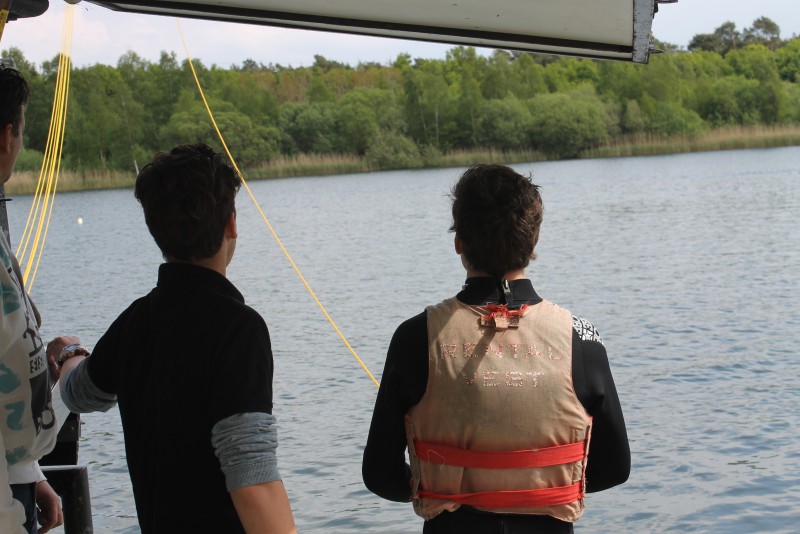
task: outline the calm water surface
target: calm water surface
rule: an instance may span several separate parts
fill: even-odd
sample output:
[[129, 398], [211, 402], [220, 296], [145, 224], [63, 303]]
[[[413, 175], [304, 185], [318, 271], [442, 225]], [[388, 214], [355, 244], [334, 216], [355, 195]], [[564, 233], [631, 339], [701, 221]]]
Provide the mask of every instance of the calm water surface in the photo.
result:
[[[576, 526], [578, 532], [796, 532], [800, 521], [800, 452], [797, 408], [800, 398], [798, 380], [800, 237], [800, 147], [641, 158], [591, 160], [515, 165], [543, 186], [546, 213], [536, 261], [528, 271], [539, 293], [596, 324], [605, 341], [628, 425], [633, 457], [633, 474], [626, 485], [589, 496], [587, 513]], [[448, 232], [448, 193], [460, 168], [252, 182], [251, 190], [308, 282], [366, 365], [380, 379], [386, 346], [398, 323], [458, 291], [465, 277]], [[421, 524], [408, 505], [382, 501], [363, 488], [359, 465], [377, 390], [313, 302], [244, 191], [239, 196], [240, 241], [228, 275], [270, 325], [275, 355], [275, 411], [280, 424], [280, 465], [300, 529], [305, 532], [420, 532]], [[75, 333], [90, 347], [122, 309], [153, 286], [160, 257], [130, 190], [59, 195], [43, 261], [31, 292], [45, 317], [44, 336]], [[96, 532], [138, 532], [117, 410], [84, 416], [81, 461], [89, 466]], [[19, 196], [10, 206], [12, 235], [19, 238], [31, 199]], [[171, 407], [177, 425], [192, 403], [190, 397], [184, 406]]]

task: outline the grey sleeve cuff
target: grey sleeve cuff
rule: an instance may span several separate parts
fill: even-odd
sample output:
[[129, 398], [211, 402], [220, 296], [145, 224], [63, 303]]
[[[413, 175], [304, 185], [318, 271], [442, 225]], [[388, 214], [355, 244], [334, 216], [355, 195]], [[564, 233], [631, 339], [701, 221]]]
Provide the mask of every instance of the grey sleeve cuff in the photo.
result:
[[260, 412], [247, 412], [233, 415], [217, 422], [212, 429], [211, 441], [225, 477], [228, 491], [244, 487], [282, 479], [278, 471], [276, 450], [278, 445], [276, 419], [272, 414]]
[[73, 413], [106, 412], [117, 404], [116, 395], [107, 393], [98, 388], [92, 381], [88, 373], [87, 360], [83, 360], [72, 372], [63, 378], [62, 395], [62, 399], [67, 408]]

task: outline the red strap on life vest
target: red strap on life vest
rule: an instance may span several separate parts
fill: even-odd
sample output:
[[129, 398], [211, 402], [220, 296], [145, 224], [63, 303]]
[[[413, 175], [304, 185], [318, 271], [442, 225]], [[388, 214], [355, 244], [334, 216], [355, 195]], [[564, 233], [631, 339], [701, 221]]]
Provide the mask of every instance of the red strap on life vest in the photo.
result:
[[472, 468], [506, 469], [535, 468], [577, 462], [584, 459], [586, 441], [532, 450], [505, 451], [501, 452], [477, 451], [427, 442], [415, 439], [414, 444], [416, 455], [421, 460], [439, 464]]
[[523, 508], [546, 507], [572, 503], [584, 497], [582, 484], [577, 483], [568, 486], [528, 490], [497, 491], [466, 494], [442, 494], [424, 491], [419, 492], [420, 497], [425, 498], [446, 500], [466, 505], [492, 509], [504, 509]]

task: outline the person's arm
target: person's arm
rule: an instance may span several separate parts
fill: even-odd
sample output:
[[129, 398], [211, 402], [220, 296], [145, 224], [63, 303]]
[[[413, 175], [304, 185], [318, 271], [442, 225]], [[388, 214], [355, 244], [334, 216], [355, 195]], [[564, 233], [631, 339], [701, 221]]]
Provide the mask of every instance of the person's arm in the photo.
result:
[[[105, 391], [96, 385], [89, 371], [89, 352], [81, 345], [78, 337], [68, 336], [59, 336], [48, 343], [47, 352], [49, 366], [57, 368], [59, 377], [59, 391], [64, 405], [73, 413], [105, 412], [116, 405], [116, 395]], [[96, 349], [100, 349], [101, 354], [107, 334], [98, 343]], [[95, 356], [94, 364], [99, 356]]]
[[631, 463], [631, 454], [622, 410], [611, 371], [607, 354], [600, 338], [574, 333], [573, 376], [576, 392], [593, 420], [589, 457], [586, 472], [587, 492], [598, 492], [623, 483], [629, 478]]
[[37, 516], [40, 526], [38, 532], [44, 534], [52, 529], [62, 525], [64, 521], [60, 498], [45, 479], [36, 483], [35, 490], [35, 496], [36, 504], [39, 509]]
[[277, 480], [255, 485], [247, 486], [233, 490], [230, 494], [239, 517], [246, 532], [254, 534], [289, 534], [297, 532], [287, 494], [281, 480]]
[[238, 413], [217, 422], [212, 429], [212, 445], [219, 459], [221, 468], [225, 476], [226, 484], [240, 519], [247, 532], [260, 533], [287, 533], [296, 531], [289, 501], [278, 471], [276, 450], [278, 443], [275, 418], [272, 414], [261, 412]]
[[409, 502], [411, 498], [411, 470], [405, 459], [407, 444], [404, 419], [408, 410], [419, 402], [426, 390], [428, 369], [427, 338], [427, 316], [423, 313], [400, 325], [390, 343], [378, 393], [362, 462], [362, 477], [367, 488], [377, 495], [385, 499], [398, 502]]
[[103, 391], [94, 384], [89, 373], [89, 358], [82, 356], [75, 356], [65, 361], [61, 369], [60, 389], [62, 400], [69, 410], [74, 413], [105, 412], [116, 405], [116, 395]]

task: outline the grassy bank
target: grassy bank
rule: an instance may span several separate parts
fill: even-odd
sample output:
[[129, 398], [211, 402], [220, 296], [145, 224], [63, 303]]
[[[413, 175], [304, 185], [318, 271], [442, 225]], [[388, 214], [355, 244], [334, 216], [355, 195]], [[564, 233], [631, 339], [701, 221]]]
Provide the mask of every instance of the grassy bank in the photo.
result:
[[713, 130], [704, 134], [693, 137], [682, 136], [667, 138], [642, 134], [612, 141], [602, 146], [585, 151], [581, 157], [590, 158], [637, 156], [738, 149], [765, 148], [800, 145], [800, 125], [789, 125], [787, 126], [773, 126], [731, 127]]
[[[105, 171], [97, 170], [81, 172], [66, 171], [62, 170], [56, 187], [58, 192], [111, 189], [132, 187], [136, 176], [134, 172], [114, 171]], [[34, 193], [39, 176], [38, 172], [25, 171], [23, 172], [14, 172], [11, 179], [5, 185], [5, 193], [9, 195]]]
[[[717, 129], [694, 137], [675, 137], [667, 138], [642, 134], [613, 140], [601, 146], [583, 152], [580, 158], [598, 158], [655, 155], [719, 150], [800, 146], [800, 125], [767, 127], [761, 126]], [[381, 170], [372, 165], [366, 158], [354, 155], [324, 155], [305, 154], [296, 156], [282, 156], [265, 164], [243, 170], [246, 179], [253, 180], [285, 177], [329, 175], [374, 171]], [[424, 164], [427, 168], [446, 167], [465, 167], [477, 161], [490, 161], [510, 164], [546, 160], [545, 156], [540, 152], [533, 150], [505, 151], [490, 149], [480, 149], [467, 151], [455, 151], [426, 157]], [[62, 171], [58, 184], [58, 191], [72, 191], [123, 188], [131, 188], [135, 179], [134, 172], [96, 170], [83, 172]], [[7, 194], [29, 194], [35, 191], [38, 172], [16, 172], [4, 188]]]

